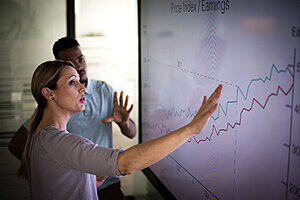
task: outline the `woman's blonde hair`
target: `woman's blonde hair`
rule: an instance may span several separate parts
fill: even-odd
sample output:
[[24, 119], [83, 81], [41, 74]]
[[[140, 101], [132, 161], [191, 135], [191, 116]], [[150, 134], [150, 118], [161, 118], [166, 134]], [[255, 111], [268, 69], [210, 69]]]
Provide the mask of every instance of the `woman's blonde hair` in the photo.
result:
[[48, 61], [41, 64], [36, 68], [32, 77], [31, 86], [31, 90], [32, 94], [38, 105], [33, 115], [28, 128], [28, 133], [26, 142], [25, 147], [23, 153], [21, 164], [17, 173], [17, 176], [21, 178], [28, 179], [28, 159], [30, 143], [31, 139], [43, 117], [44, 110], [47, 104], [47, 102], [43, 95], [41, 91], [44, 87], [46, 87], [52, 90], [57, 90], [57, 82], [60, 78], [61, 72], [64, 66], [68, 66], [75, 67], [71, 62], [68, 62], [57, 60], [54, 61]]

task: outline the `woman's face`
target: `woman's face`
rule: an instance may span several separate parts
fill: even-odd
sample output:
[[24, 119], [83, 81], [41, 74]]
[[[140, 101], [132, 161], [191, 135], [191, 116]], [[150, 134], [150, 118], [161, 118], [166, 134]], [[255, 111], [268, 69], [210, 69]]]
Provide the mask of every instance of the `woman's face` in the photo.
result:
[[57, 83], [57, 88], [56, 90], [52, 90], [54, 96], [54, 100], [59, 109], [64, 111], [67, 112], [71, 112], [71, 114], [74, 114], [81, 111], [85, 110], [85, 97], [84, 92], [86, 89], [80, 82], [79, 74], [77, 72], [73, 67], [69, 66], [64, 66], [61, 72], [61, 75]]

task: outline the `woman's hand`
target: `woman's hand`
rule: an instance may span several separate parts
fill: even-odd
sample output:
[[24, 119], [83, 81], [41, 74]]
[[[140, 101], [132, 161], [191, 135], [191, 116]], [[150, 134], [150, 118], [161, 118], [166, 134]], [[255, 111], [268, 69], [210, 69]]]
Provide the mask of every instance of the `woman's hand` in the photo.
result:
[[196, 115], [192, 121], [187, 125], [190, 129], [191, 128], [193, 134], [197, 134], [201, 132], [205, 126], [209, 119], [209, 118], [217, 108], [218, 106], [218, 100], [220, 97], [222, 91], [223, 85], [220, 84], [215, 90], [211, 96], [207, 99], [207, 98], [208, 97], [204, 96], [202, 104]]
[[218, 100], [220, 97], [223, 86], [219, 85], [212, 95], [208, 99], [205, 95], [202, 105], [193, 120], [186, 126], [166, 134], [162, 136], [152, 140], [133, 146], [126, 150], [119, 153], [118, 160], [118, 169], [121, 174], [130, 174], [138, 170], [140, 170], [150, 166], [162, 159], [172, 152], [177, 148], [186, 142], [189, 138], [202, 131], [212, 113], [217, 109], [218, 104]]

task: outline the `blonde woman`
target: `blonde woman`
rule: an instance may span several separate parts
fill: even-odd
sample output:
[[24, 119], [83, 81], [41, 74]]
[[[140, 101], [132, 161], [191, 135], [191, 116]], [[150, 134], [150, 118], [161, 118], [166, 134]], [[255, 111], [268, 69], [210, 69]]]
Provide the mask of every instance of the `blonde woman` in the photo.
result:
[[[124, 151], [117, 149], [110, 149], [99, 146], [84, 138], [66, 131], [66, 126], [72, 115], [85, 109], [85, 98], [84, 94], [85, 88], [79, 81], [79, 75], [71, 63], [57, 60], [45, 62], [38, 66], [33, 75], [31, 85], [32, 93], [38, 105], [34, 115], [29, 126], [27, 139], [20, 168], [18, 172], [19, 177], [28, 179], [30, 184], [32, 199], [98, 199], [97, 194], [95, 175], [117, 177], [129, 174], [147, 167], [159, 161], [181, 145], [191, 137], [201, 132], [211, 115], [216, 109], [218, 105], [217, 101], [221, 95], [222, 85], [220, 85], [208, 99], [204, 97], [201, 107], [193, 120], [187, 125], [177, 130], [156, 139], [140, 144], [134, 146]], [[116, 93], [114, 96], [114, 104], [118, 105]], [[127, 101], [123, 106], [127, 107]]]

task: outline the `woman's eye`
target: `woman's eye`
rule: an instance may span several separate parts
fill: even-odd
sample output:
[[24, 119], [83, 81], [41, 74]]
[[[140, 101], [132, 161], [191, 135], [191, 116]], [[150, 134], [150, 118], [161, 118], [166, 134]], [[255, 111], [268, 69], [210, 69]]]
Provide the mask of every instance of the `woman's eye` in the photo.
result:
[[79, 58], [78, 61], [80, 64], [83, 60], [83, 58]]
[[75, 85], [75, 81], [71, 80], [69, 83], [69, 85]]

